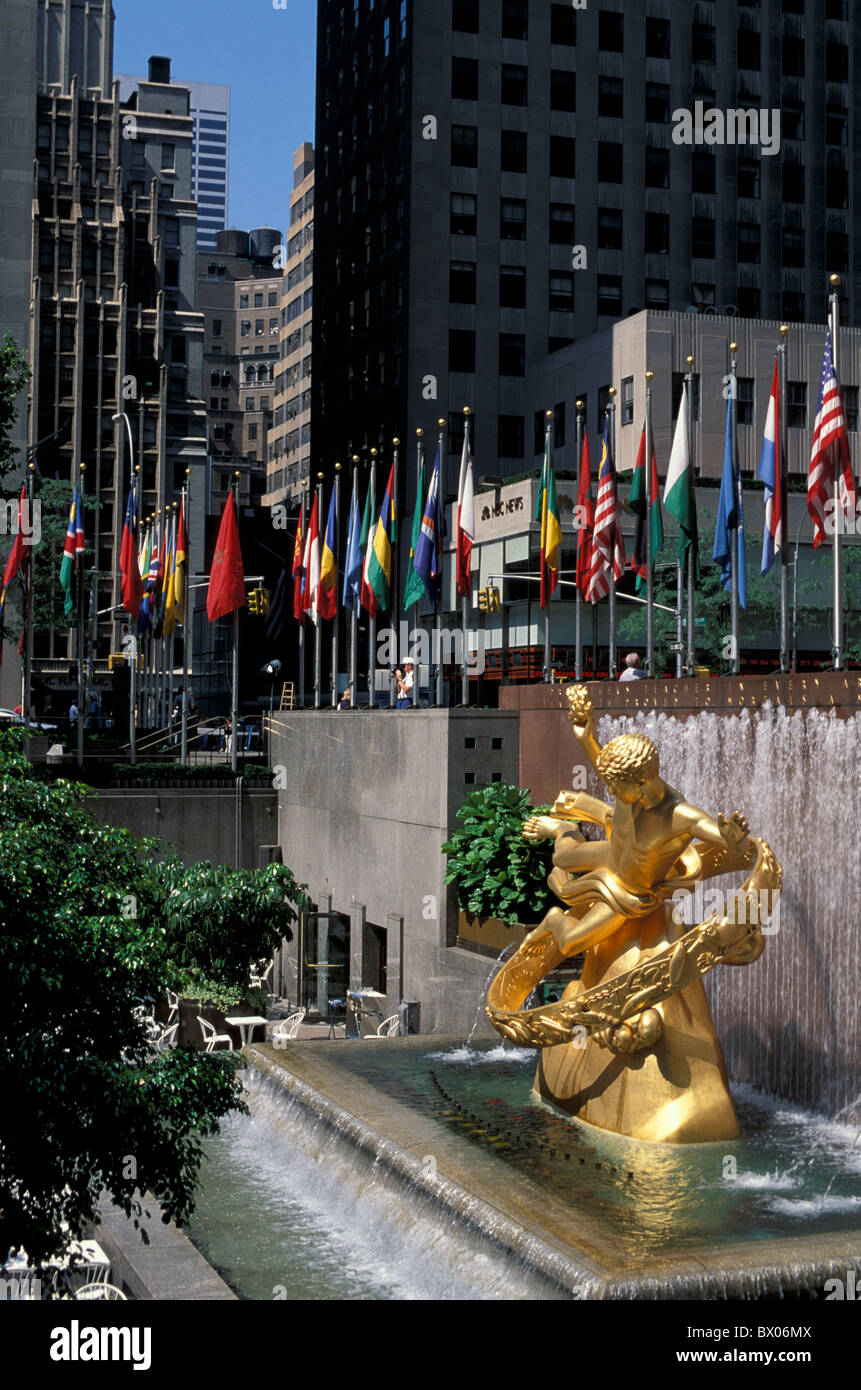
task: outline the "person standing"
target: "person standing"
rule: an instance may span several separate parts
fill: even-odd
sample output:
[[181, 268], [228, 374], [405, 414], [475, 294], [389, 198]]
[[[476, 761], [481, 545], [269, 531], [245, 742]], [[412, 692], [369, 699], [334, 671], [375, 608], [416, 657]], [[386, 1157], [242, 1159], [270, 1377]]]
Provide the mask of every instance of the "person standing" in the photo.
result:
[[397, 668], [395, 674], [397, 693], [396, 709], [401, 710], [412, 709], [413, 699], [414, 675], [414, 667], [411, 659], [404, 662], [404, 672], [402, 676]]
[[624, 668], [619, 678], [621, 682], [641, 680], [646, 678], [646, 674], [640, 667], [638, 654], [632, 652], [625, 657]]

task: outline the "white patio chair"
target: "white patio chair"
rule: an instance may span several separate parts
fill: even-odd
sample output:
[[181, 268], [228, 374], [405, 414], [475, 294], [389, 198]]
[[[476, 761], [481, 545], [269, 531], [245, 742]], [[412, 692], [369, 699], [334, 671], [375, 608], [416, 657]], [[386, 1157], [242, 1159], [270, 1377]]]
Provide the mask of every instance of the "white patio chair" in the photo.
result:
[[258, 963], [257, 967], [251, 970], [249, 980], [250, 988], [255, 989], [265, 989], [270, 995], [269, 979], [274, 967], [274, 957], [267, 962], [265, 960]]
[[390, 1038], [397, 1035], [399, 1031], [400, 1017], [399, 1013], [395, 1013], [382, 1021], [379, 1026], [375, 1034], [371, 1034], [365, 1040]]
[[157, 1052], [163, 1052], [168, 1050], [177, 1045], [177, 1036], [179, 1028], [179, 1023], [177, 1022], [165, 1029], [158, 1037], [153, 1040], [153, 1044]]
[[170, 1011], [167, 1022], [167, 1026], [179, 1021], [180, 1005], [180, 999], [178, 994], [167, 988], [165, 992]]
[[224, 1043], [230, 1051], [234, 1050], [233, 1039], [227, 1034], [218, 1034], [213, 1024], [198, 1014], [198, 1020], [201, 1030], [205, 1051], [209, 1053], [213, 1052], [219, 1043]]
[[74, 1291], [74, 1301], [110, 1300], [115, 1301], [127, 1301], [127, 1297], [123, 1291], [113, 1284], [103, 1282], [84, 1285]]
[[306, 1008], [300, 1007], [285, 1018], [277, 1022], [271, 1029], [267, 1029], [269, 1041], [273, 1042], [276, 1046], [288, 1040], [293, 1040], [297, 1038], [299, 1029], [306, 1015]]

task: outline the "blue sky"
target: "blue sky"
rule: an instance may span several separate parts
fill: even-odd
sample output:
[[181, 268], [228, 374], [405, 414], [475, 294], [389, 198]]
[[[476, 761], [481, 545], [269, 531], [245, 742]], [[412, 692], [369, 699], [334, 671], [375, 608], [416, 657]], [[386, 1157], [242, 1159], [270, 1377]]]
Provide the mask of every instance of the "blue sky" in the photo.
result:
[[288, 224], [294, 150], [305, 140], [314, 141], [316, 0], [286, 0], [286, 9], [275, 9], [271, 0], [112, 0], [116, 17], [114, 67], [116, 73], [145, 74], [150, 54], [172, 57], [174, 77], [231, 85], [230, 224], [247, 229], [267, 224], [284, 230]]

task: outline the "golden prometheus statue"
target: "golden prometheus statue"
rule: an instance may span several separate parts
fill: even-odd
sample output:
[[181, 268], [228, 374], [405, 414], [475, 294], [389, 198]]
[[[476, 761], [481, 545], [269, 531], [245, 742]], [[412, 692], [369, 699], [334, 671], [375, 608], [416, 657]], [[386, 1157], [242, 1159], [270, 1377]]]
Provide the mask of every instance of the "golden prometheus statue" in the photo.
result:
[[[587, 758], [615, 798], [614, 806], [583, 793], [561, 792], [550, 815], [533, 817], [524, 826], [525, 837], [555, 839], [550, 887], [563, 906], [554, 906], [497, 974], [487, 994], [487, 1014], [496, 1030], [519, 1044], [543, 1049], [534, 1086], [540, 1095], [565, 1113], [609, 1132], [662, 1143], [693, 1143], [736, 1138], [739, 1132], [721, 1051], [700, 977], [717, 965], [750, 965], [766, 946], [760, 925], [771, 913], [781, 886], [781, 869], [768, 845], [751, 836], [741, 814], [715, 819], [688, 802], [659, 778], [659, 755], [653, 741], [638, 733], [621, 735], [601, 748], [595, 736], [593, 710], [586, 686], [576, 684], [567, 690], [570, 722]], [[687, 928], [674, 912], [673, 895], [703, 880], [739, 870], [750, 870], [742, 888], [727, 896], [724, 913]], [[526, 1011], [521, 1007], [537, 984], [569, 956], [586, 953], [581, 979], [571, 983], [558, 1003]], [[586, 841], [576, 822], [591, 822], [605, 827], [606, 841]]]

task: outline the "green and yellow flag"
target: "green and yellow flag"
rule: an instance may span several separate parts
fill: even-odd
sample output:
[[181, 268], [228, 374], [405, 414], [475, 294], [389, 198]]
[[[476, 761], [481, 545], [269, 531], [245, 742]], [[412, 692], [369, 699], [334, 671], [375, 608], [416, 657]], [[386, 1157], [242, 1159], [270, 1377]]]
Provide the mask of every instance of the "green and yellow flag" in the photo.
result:
[[535, 515], [535, 520], [541, 521], [540, 570], [540, 605], [545, 608], [557, 586], [559, 574], [559, 558], [562, 536], [556, 492], [555, 475], [552, 462], [550, 436], [547, 430], [545, 438], [545, 454]]

